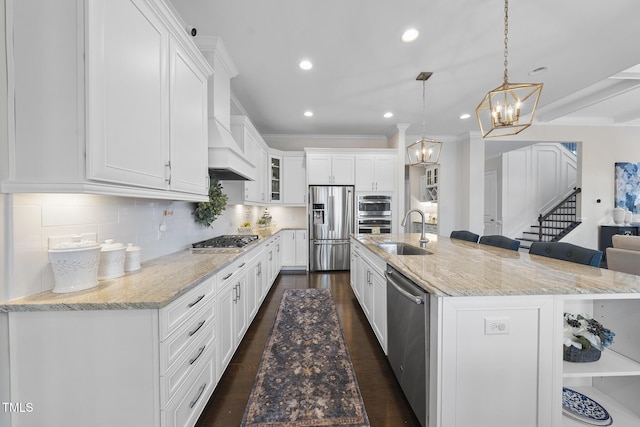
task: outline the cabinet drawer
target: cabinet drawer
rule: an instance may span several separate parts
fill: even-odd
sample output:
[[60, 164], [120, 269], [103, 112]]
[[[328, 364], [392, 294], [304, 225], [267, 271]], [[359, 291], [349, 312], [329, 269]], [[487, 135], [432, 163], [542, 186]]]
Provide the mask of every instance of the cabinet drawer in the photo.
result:
[[243, 257], [235, 261], [225, 268], [218, 273], [218, 292], [223, 291], [227, 286], [231, 285], [235, 285], [238, 281], [234, 280], [243, 269], [246, 265], [247, 261], [247, 257]]
[[163, 427], [189, 427], [194, 425], [207, 402], [215, 386], [215, 354], [212, 354], [203, 367], [203, 369], [194, 371], [187, 379], [184, 385], [178, 391], [175, 397], [170, 404], [162, 414]]
[[201, 338], [195, 341], [183, 352], [181, 356], [168, 370], [165, 375], [160, 378], [162, 397], [162, 408], [166, 407], [166, 403], [171, 400], [190, 373], [201, 368], [214, 353], [215, 337], [215, 329], [214, 322], [211, 322], [203, 332]]
[[215, 302], [215, 298], [210, 298], [202, 308], [198, 311], [174, 333], [170, 335], [168, 339], [160, 343], [160, 372], [162, 376], [180, 356], [182, 352], [186, 351], [195, 342], [205, 335], [210, 325], [214, 323]]
[[206, 280], [167, 306], [160, 310], [159, 314], [160, 330], [160, 340], [163, 341], [195, 312], [209, 301], [215, 295], [215, 276]]

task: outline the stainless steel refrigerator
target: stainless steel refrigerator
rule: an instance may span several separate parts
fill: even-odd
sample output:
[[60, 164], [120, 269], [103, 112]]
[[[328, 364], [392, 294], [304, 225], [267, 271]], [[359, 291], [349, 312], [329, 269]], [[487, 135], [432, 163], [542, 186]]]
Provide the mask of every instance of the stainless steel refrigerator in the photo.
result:
[[349, 270], [350, 266], [350, 252], [349, 235], [353, 232], [354, 220], [354, 186], [309, 186], [309, 249], [310, 271]]

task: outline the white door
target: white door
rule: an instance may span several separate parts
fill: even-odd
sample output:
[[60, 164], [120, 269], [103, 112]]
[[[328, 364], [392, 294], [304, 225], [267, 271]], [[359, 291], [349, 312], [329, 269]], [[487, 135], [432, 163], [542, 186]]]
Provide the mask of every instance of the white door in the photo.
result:
[[484, 180], [484, 235], [492, 235], [501, 234], [501, 227], [497, 220], [497, 171], [485, 171]]

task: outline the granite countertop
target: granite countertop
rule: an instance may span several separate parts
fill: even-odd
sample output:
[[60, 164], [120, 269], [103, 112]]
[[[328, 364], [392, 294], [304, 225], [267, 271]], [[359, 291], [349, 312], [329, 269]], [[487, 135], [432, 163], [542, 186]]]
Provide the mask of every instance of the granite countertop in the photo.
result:
[[119, 278], [100, 281], [98, 286], [87, 290], [69, 293], [54, 293], [50, 290], [18, 299], [0, 303], [0, 312], [23, 311], [58, 311], [91, 310], [144, 309], [156, 309], [164, 307], [242, 255], [257, 247], [267, 239], [285, 228], [255, 228], [250, 234], [257, 234], [260, 238], [256, 241], [242, 248], [222, 249], [187, 249], [142, 263], [141, 270], [130, 272]]
[[456, 297], [465, 296], [553, 295], [640, 293], [640, 276], [632, 275], [529, 254], [428, 234], [429, 242], [426, 249], [433, 253], [429, 255], [391, 255], [378, 248], [374, 243], [386, 241], [397, 241], [419, 246], [419, 232], [410, 234], [372, 235], [354, 235], [354, 239], [362, 243], [375, 254], [400, 271], [427, 291], [435, 295]]

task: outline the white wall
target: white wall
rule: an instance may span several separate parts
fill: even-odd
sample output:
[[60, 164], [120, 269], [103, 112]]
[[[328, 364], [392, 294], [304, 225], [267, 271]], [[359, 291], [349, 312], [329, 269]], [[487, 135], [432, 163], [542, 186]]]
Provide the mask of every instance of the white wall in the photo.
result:
[[306, 136], [294, 135], [273, 135], [263, 134], [262, 136], [269, 147], [285, 151], [302, 151], [308, 147], [337, 148], [393, 148], [389, 143], [386, 137], [377, 135], [371, 136], [311, 135]]
[[532, 225], [537, 224], [538, 216], [547, 212], [565, 198], [576, 187], [577, 167], [576, 156], [557, 143], [538, 143], [501, 154], [502, 164], [496, 165], [496, 158], [486, 162], [485, 167], [488, 171], [492, 167], [500, 172], [499, 187], [498, 194], [503, 202], [497, 218], [503, 222], [503, 234], [510, 237], [520, 237], [523, 231], [529, 231]]
[[[582, 224], [563, 240], [586, 247], [598, 248], [598, 225], [611, 223], [611, 211], [614, 206], [614, 163], [619, 162], [640, 162], [640, 128], [635, 127], [602, 127], [598, 126], [588, 127], [566, 126], [533, 126], [522, 133], [510, 138], [516, 141], [580, 142], [579, 147], [580, 153], [579, 158], [577, 186], [582, 188], [581, 201]], [[597, 199], [601, 199], [601, 203], [597, 203]]]
[[[12, 262], [13, 276], [9, 281], [12, 285], [4, 291], [3, 300], [21, 297], [53, 288], [54, 283], [53, 274], [48, 259], [48, 237], [88, 232], [95, 232], [99, 241], [111, 238], [118, 242], [135, 244], [142, 247], [142, 261], [148, 260], [190, 247], [191, 243], [222, 234], [235, 234], [239, 225], [246, 220], [254, 224], [262, 214], [265, 207], [236, 205], [229, 205], [220, 217], [208, 228], [202, 227], [192, 219], [193, 203], [88, 195], [56, 194], [17, 194], [12, 196], [13, 236]], [[305, 226], [305, 208], [269, 207], [276, 225]], [[163, 221], [168, 229], [159, 235], [158, 227]]]

